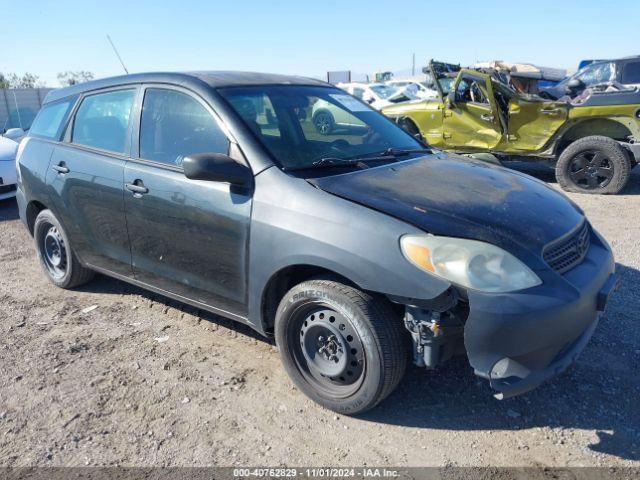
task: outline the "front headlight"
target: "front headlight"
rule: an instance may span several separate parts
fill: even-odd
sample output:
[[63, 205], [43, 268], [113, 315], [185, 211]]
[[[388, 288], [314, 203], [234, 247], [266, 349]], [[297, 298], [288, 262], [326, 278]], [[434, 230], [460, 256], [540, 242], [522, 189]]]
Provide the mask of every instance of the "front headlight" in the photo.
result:
[[474, 240], [428, 235], [406, 235], [401, 238], [401, 248], [404, 255], [408, 260], [421, 269], [439, 276], [453, 283], [476, 290], [487, 292], [509, 292], [532, 287], [542, 283], [538, 276], [523, 263], [511, 254], [494, 245]]

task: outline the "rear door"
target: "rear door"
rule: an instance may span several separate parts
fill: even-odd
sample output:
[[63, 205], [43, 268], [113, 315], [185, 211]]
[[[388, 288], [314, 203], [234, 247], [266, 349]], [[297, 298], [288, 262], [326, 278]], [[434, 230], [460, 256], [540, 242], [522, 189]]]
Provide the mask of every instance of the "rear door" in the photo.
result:
[[204, 101], [188, 90], [164, 86], [147, 86], [144, 90], [141, 111], [133, 137], [137, 140], [133, 149], [133, 158], [125, 166], [125, 207], [135, 279], [155, 287], [241, 317], [245, 315], [247, 251], [251, 205], [251, 192], [222, 182], [189, 180], [183, 175], [182, 160], [189, 154], [211, 152], [229, 154], [231, 144], [216, 115]]
[[508, 131], [509, 151], [535, 152], [544, 148], [558, 130], [567, 120], [569, 109], [568, 103], [563, 102], [541, 101], [531, 101], [515, 95], [509, 102]]
[[460, 151], [492, 150], [502, 140], [503, 134], [497, 105], [493, 94], [490, 76], [470, 70], [462, 70], [458, 76], [453, 86], [455, 93], [455, 100], [452, 104], [448, 98], [445, 102], [446, 106], [443, 115], [443, 140], [445, 147]]
[[54, 150], [47, 175], [47, 182], [53, 189], [52, 199], [58, 215], [66, 228], [71, 243], [82, 261], [96, 267], [127, 276], [131, 276], [131, 258], [124, 214], [123, 183], [124, 166], [128, 157], [130, 145], [131, 112], [138, 89], [135, 85], [124, 88], [112, 89], [86, 94], [80, 100], [64, 139]]

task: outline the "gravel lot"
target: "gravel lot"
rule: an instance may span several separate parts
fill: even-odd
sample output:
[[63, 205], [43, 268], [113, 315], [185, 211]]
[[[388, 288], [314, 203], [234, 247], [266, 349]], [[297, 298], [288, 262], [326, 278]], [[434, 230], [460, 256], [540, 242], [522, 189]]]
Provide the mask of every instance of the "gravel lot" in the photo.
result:
[[[60, 291], [47, 282], [36, 261], [31, 239], [18, 220], [15, 201], [0, 202], [0, 454], [0, 466], [107, 465], [274, 465], [359, 466], [363, 465], [428, 466], [640, 466], [640, 224], [640, 171], [638, 167], [624, 195], [608, 197], [571, 195], [614, 247], [621, 286], [611, 301], [594, 338], [575, 366], [560, 378], [524, 396], [500, 402], [491, 398], [488, 386], [475, 378], [465, 359], [457, 359], [436, 373], [411, 368], [399, 389], [377, 409], [359, 418], [340, 417], [313, 404], [294, 388], [281, 367], [275, 346], [241, 325], [178, 304], [105, 276], [76, 291]], [[548, 181], [554, 177], [545, 168], [521, 164], [516, 167]]]

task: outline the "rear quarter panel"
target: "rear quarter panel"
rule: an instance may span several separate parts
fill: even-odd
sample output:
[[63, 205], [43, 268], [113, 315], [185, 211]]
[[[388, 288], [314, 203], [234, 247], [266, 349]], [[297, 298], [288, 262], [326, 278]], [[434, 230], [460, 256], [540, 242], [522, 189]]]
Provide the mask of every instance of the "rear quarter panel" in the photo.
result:
[[640, 104], [630, 104], [626, 105], [611, 105], [597, 106], [575, 107], [569, 111], [569, 120], [580, 121], [598, 118], [612, 120], [616, 121], [628, 128], [634, 137], [640, 140], [640, 121], [638, 118], [638, 112], [640, 112]]
[[22, 141], [25, 142], [18, 166], [20, 182], [20, 187], [24, 193], [25, 201], [28, 203], [35, 200], [43, 204], [48, 208], [52, 208], [48, 188], [46, 182], [47, 172], [48, 172], [52, 155], [56, 146], [55, 142], [45, 140], [35, 137], [28, 137]]

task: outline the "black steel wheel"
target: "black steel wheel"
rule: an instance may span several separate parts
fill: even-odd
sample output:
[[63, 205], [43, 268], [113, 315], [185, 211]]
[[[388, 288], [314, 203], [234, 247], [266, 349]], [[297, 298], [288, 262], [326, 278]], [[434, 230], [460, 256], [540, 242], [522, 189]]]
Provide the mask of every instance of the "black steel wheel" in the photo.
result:
[[45, 273], [51, 282], [62, 288], [72, 288], [85, 283], [93, 278], [94, 272], [84, 267], [77, 258], [60, 223], [50, 210], [42, 210], [35, 219], [33, 230], [34, 241], [38, 257]]
[[398, 384], [405, 370], [408, 354], [407, 332], [386, 299], [368, 294], [354, 287], [326, 277], [309, 280], [294, 287], [285, 294], [278, 307], [275, 320], [275, 332], [276, 340], [285, 369], [296, 385], [310, 398], [329, 409], [345, 414], [357, 414], [372, 408], [385, 398]]
[[615, 194], [624, 188], [630, 176], [631, 167], [629, 157], [623, 147], [613, 139], [601, 136], [589, 136], [576, 141], [567, 147], [559, 157], [556, 167], [556, 178], [563, 189], [574, 192], [604, 194]]
[[52, 278], [59, 279], [63, 278], [66, 273], [68, 264], [67, 259], [67, 254], [64, 239], [55, 225], [46, 222], [42, 227], [45, 231], [42, 240], [42, 247], [44, 264]]
[[312, 383], [325, 394], [343, 398], [352, 394], [360, 387], [366, 365], [363, 345], [358, 333], [347, 317], [330, 307], [317, 305], [299, 309], [295, 314], [294, 325], [299, 328], [290, 329], [288, 339], [298, 367], [307, 380]]

